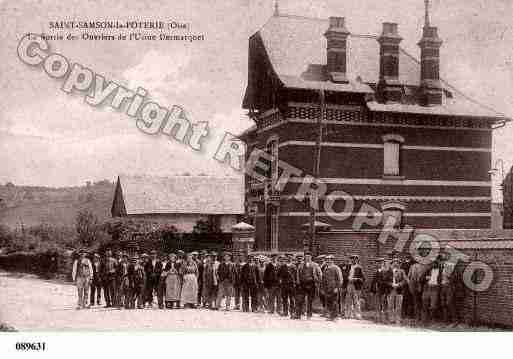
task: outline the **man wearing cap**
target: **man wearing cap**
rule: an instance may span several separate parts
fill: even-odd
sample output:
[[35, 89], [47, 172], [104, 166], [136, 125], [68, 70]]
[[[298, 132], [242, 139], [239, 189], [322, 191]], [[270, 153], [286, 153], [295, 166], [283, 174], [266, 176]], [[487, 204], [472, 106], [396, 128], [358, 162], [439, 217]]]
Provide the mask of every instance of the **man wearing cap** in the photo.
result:
[[259, 274], [258, 278], [259, 278], [257, 289], [257, 299], [259, 306], [258, 311], [264, 313], [267, 305], [266, 298], [266, 293], [264, 283], [264, 277], [266, 265], [267, 258], [263, 255], [258, 256], [256, 261]]
[[[327, 316], [329, 311], [328, 307], [327, 306], [326, 297], [324, 291], [325, 290], [320, 290], [319, 293], [319, 297], [323, 309], [322, 316]], [[320, 254], [322, 255], [317, 256], [316, 261], [320, 268], [323, 274], [327, 266], [327, 257], [328, 256]]]
[[151, 258], [146, 262], [145, 267], [146, 285], [145, 306], [147, 302], [150, 309], [153, 305], [153, 293], [157, 288], [161, 275], [163, 269], [161, 261], [158, 258], [156, 250], [151, 250]]
[[213, 269], [213, 285], [211, 294], [211, 298], [213, 305], [212, 309], [217, 310], [218, 310], [217, 303], [216, 304], [218, 290], [219, 288], [218, 274], [218, 270], [220, 263], [218, 256], [218, 254], [216, 251], [212, 251], [211, 253]]
[[387, 301], [388, 295], [391, 289], [390, 284], [392, 282], [392, 278], [393, 274], [388, 261], [383, 258], [377, 258], [378, 268], [371, 283], [370, 291], [374, 296], [375, 302], [376, 320], [379, 322], [386, 322], [387, 316]]
[[244, 256], [239, 254], [235, 257], [234, 270], [235, 274], [234, 285], [234, 302], [235, 308], [236, 310], [240, 310], [240, 305], [242, 294], [242, 290], [241, 273], [242, 267], [246, 264], [244, 260]]
[[304, 256], [304, 261], [299, 264], [297, 271], [297, 281], [298, 285], [296, 291], [296, 314], [294, 319], [301, 319], [304, 304], [306, 298], [306, 315], [309, 320], [312, 316], [312, 307], [316, 292], [322, 280], [322, 273], [318, 264], [312, 261], [312, 256], [310, 252], [306, 252]]
[[131, 292], [129, 277], [129, 268], [130, 264], [128, 261], [128, 255], [125, 253], [123, 253], [118, 267], [117, 277], [119, 281], [118, 297], [117, 304], [119, 310], [123, 308], [128, 309], [129, 307], [129, 303]]
[[[409, 289], [409, 282], [407, 286], [403, 292], [402, 318], [413, 318], [414, 313], [413, 310], [413, 298]], [[414, 263], [411, 254], [408, 253], [401, 262], [400, 266], [403, 271], [408, 275], [411, 267]]]
[[85, 250], [80, 250], [79, 254], [79, 258], [74, 261], [73, 265], [72, 274], [72, 278], [76, 285], [77, 289], [78, 296], [78, 300], [77, 309], [89, 308], [89, 305], [87, 303], [89, 295], [89, 288], [92, 276], [93, 270], [91, 261], [87, 258], [87, 254]]
[[202, 250], [197, 257], [196, 263], [198, 271], [198, 279], [197, 277], [198, 283], [198, 296], [197, 303], [198, 307], [203, 306], [201, 305], [205, 306], [204, 294], [203, 287], [203, 276], [205, 261], [206, 251]]
[[363, 285], [365, 279], [362, 267], [361, 267], [358, 255], [352, 255], [351, 258], [352, 263], [350, 269], [348, 280], [348, 284], [346, 298], [346, 314], [348, 318], [352, 318], [361, 319], [361, 309], [360, 304], [362, 292]]
[[[177, 253], [176, 267], [178, 271], [180, 274], [181, 280], [183, 280], [183, 276], [186, 259], [186, 255], [185, 251], [181, 250], [178, 250]], [[181, 301], [180, 299], [177, 303], [177, 307], [180, 308], [181, 308]], [[165, 266], [162, 267], [165, 268]]]
[[119, 309], [121, 297], [122, 296], [121, 291], [122, 279], [120, 276], [121, 271], [120, 267], [122, 263], [123, 259], [123, 252], [119, 250], [117, 251], [116, 251], [114, 255], [117, 263], [115, 277], [115, 295], [113, 301], [112, 306]]
[[342, 286], [343, 281], [342, 274], [340, 269], [334, 262], [334, 255], [326, 255], [326, 262], [322, 276], [323, 288], [324, 295], [326, 302], [326, 307], [328, 311], [328, 319], [333, 321], [337, 319], [338, 313], [338, 297], [339, 291]]
[[129, 267], [130, 296], [129, 297], [129, 309], [135, 309], [136, 305], [138, 309], [144, 309], [144, 298], [143, 300], [145, 281], [145, 274], [144, 269], [138, 256], [134, 256], [132, 259], [132, 263]]
[[450, 252], [445, 252], [442, 254], [441, 269], [441, 277], [440, 298], [440, 302], [442, 310], [442, 316], [445, 323], [457, 322], [456, 309], [454, 303], [454, 295], [455, 273], [455, 264], [449, 260], [450, 256]]
[[294, 289], [297, 269], [291, 261], [289, 256], [285, 256], [281, 255], [279, 259], [279, 265], [277, 273], [277, 277], [279, 285], [281, 297], [282, 309], [279, 315], [285, 316], [289, 316], [289, 308], [291, 316], [292, 316], [294, 312], [294, 295], [295, 297]]
[[203, 297], [204, 307], [211, 309], [216, 309], [216, 302], [215, 304], [217, 294], [216, 291], [217, 282], [217, 278], [214, 261], [212, 252], [206, 256], [206, 259], [203, 271]]
[[340, 292], [339, 305], [339, 309], [341, 317], [345, 317], [346, 298], [348, 279], [351, 265], [350, 264], [348, 259], [345, 255], [343, 259], [339, 264], [339, 268], [341, 269], [343, 279], [343, 283]]
[[266, 291], [266, 302], [268, 307], [267, 309], [270, 314], [273, 314], [275, 311], [280, 312], [281, 308], [280, 307], [281, 298], [279, 294], [278, 271], [277, 254], [271, 254], [271, 261], [266, 265], [263, 278], [265, 291]]
[[391, 289], [388, 295], [388, 305], [389, 319], [396, 324], [401, 324], [402, 314], [402, 310], [403, 292], [407, 286], [407, 277], [404, 271], [400, 267], [400, 261], [396, 256], [392, 261], [392, 277], [389, 283]]
[[235, 269], [234, 265], [231, 260], [231, 253], [224, 253], [223, 258], [217, 270], [218, 283], [218, 290], [216, 302], [216, 307], [219, 308], [221, 307], [221, 303], [224, 298], [225, 301], [225, 310], [229, 312], [231, 305], [231, 299], [233, 295], [235, 278]]
[[104, 264], [103, 268], [104, 274], [103, 273], [104, 283], [104, 295], [106, 303], [106, 308], [110, 307], [115, 306], [116, 290], [116, 275], [118, 262], [112, 255], [112, 251], [108, 249], [105, 253]]
[[[252, 312], [258, 312], [258, 292], [257, 294], [259, 279], [259, 271], [253, 256], [248, 256], [248, 262], [241, 268], [241, 277], [242, 299], [242, 307], [244, 312], [249, 312], [250, 308]], [[251, 305], [249, 304], [251, 299]]]
[[[96, 305], [101, 305], [101, 292], [103, 280], [102, 275], [103, 277], [103, 271], [102, 264], [100, 260], [100, 256], [98, 253], [94, 253], [93, 256], [92, 266], [93, 272], [91, 284], [90, 301], [90, 305], [95, 306], [95, 297], [96, 299]], [[104, 296], [105, 298], [105, 291]]]
[[427, 325], [434, 318], [438, 305], [442, 275], [441, 266], [441, 262], [442, 258], [439, 254], [435, 261], [431, 264], [429, 269], [426, 273], [425, 278], [425, 283], [424, 288], [422, 294], [422, 320], [423, 324]]
[[161, 264], [162, 268], [162, 271], [158, 280], [156, 291], [158, 308], [160, 309], [164, 309], [164, 298], [166, 294], [166, 287], [167, 273], [166, 269], [168, 262], [168, 256], [164, 255], [162, 255], [160, 259]]
[[[408, 275], [408, 280], [409, 288], [412, 298], [414, 314], [414, 319], [416, 323], [420, 322], [422, 318], [422, 298], [425, 284], [426, 280], [426, 273], [430, 268], [428, 264], [426, 264], [415, 262], [410, 268]], [[420, 256], [425, 258], [427, 249], [421, 247], [417, 249]]]

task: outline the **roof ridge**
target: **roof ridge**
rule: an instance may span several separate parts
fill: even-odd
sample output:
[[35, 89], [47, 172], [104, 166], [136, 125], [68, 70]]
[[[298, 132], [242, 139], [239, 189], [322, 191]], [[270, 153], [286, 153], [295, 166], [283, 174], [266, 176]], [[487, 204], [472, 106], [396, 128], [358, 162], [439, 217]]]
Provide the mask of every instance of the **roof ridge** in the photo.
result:
[[273, 15], [273, 17], [285, 17], [289, 18], [302, 19], [320, 21], [328, 21], [328, 19], [317, 17], [313, 17], [300, 15], [288, 14], [283, 14], [281, 13], [277, 15]]
[[312, 17], [298, 15], [286, 14], [280, 12], [279, 14], [274, 13], [267, 19], [263, 25], [259, 27], [257, 31], [254, 32], [257, 33], [261, 31], [273, 18], [277, 18], [281, 17], [288, 18], [302, 19], [320, 21], [326, 21], [329, 19], [324, 19], [320, 18]]
[[228, 179], [226, 180], [235, 179], [239, 179], [239, 177], [231, 176], [222, 176], [214, 175], [216, 176], [208, 175], [197, 175], [193, 174], [189, 175], [185, 175], [159, 176], [143, 174], [119, 174], [118, 177], [142, 178], [163, 179], [186, 178], [198, 178], [221, 179]]

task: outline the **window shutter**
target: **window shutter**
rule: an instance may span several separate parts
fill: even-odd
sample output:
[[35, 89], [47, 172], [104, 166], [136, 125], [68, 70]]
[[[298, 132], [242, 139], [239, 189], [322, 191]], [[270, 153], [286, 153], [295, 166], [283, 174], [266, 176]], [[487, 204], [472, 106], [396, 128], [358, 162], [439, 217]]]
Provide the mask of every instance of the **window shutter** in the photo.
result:
[[384, 143], [384, 175], [392, 175], [397, 176], [400, 174], [399, 167], [399, 157], [400, 143], [396, 142], [389, 141]]

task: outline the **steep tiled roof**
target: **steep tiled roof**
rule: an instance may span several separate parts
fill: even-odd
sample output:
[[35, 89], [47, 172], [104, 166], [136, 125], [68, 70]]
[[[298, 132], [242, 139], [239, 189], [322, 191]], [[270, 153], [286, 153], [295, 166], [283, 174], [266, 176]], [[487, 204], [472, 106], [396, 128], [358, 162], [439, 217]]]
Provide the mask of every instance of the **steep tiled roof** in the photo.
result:
[[243, 179], [230, 177], [188, 176], [163, 177], [119, 175], [119, 182], [127, 215], [140, 214], [167, 214], [171, 213], [192, 214], [244, 214], [244, 198]]
[[[369, 84], [376, 84], [379, 79], [379, 44], [375, 35], [367, 35], [351, 34], [347, 41], [347, 72], [348, 84], [335, 83], [328, 81], [324, 69], [326, 62], [326, 39], [324, 35], [329, 25], [329, 20], [286, 15], [276, 15], [271, 17], [263, 27], [258, 31], [272, 66], [274, 70], [285, 87], [301, 89], [321, 89], [335, 91], [370, 93], [374, 92]], [[396, 112], [422, 114], [478, 117], [482, 117], [508, 120], [504, 115], [467, 97], [446, 82], [442, 80], [445, 92], [443, 105], [426, 107], [415, 104], [382, 104], [375, 102], [369, 102], [370, 110], [375, 111]], [[402, 85], [413, 87], [418, 87], [420, 83], [420, 62], [401, 48], [399, 56], [399, 80]]]
[[[324, 36], [329, 24], [327, 19], [320, 19], [283, 15], [271, 17], [259, 32], [261, 36], [274, 69], [286, 86], [293, 78], [296, 82], [301, 76], [312, 65], [326, 64], [326, 40]], [[363, 83], [377, 83], [379, 78], [379, 45], [375, 36], [351, 34], [347, 41], [347, 73], [350, 84], [354, 86], [359, 83], [356, 78], [360, 77]], [[399, 78], [402, 83], [408, 85], [418, 85], [420, 77], [420, 68], [412, 57], [401, 51], [400, 56], [400, 71]], [[344, 85], [333, 84], [337, 86], [348, 86]]]

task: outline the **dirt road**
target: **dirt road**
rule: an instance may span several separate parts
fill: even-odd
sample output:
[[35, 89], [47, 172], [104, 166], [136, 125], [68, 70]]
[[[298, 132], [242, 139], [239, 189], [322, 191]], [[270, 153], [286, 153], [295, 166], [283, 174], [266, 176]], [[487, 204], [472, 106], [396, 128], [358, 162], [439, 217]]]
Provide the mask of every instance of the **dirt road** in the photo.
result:
[[369, 321], [343, 320], [329, 322], [316, 315], [310, 320], [303, 319], [299, 321], [261, 313], [242, 313], [238, 311], [225, 312], [200, 309], [164, 310], [155, 309], [135, 310], [121, 310], [99, 307], [86, 310], [75, 310], [76, 292], [74, 285], [42, 280], [30, 275], [15, 275], [0, 271], [0, 321], [21, 331], [39, 330], [66, 331], [81, 330], [94, 331], [98, 330], [145, 331], [155, 331], [195, 329], [212, 330], [260, 330], [264, 329], [281, 330], [344, 330], [355, 331], [368, 330], [391, 331], [408, 331], [413, 329], [393, 326], [377, 325]]

